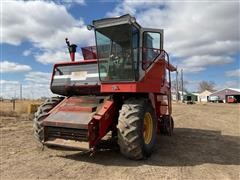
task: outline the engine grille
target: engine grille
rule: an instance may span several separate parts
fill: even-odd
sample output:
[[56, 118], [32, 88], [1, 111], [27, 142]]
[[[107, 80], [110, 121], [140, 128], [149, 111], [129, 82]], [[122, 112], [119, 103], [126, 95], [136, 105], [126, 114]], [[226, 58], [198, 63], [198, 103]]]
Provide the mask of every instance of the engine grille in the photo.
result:
[[57, 138], [73, 140], [82, 141], [87, 141], [88, 139], [88, 130], [86, 129], [74, 129], [70, 128], [56, 127], [45, 126], [44, 129], [44, 139], [45, 141], [51, 138]]

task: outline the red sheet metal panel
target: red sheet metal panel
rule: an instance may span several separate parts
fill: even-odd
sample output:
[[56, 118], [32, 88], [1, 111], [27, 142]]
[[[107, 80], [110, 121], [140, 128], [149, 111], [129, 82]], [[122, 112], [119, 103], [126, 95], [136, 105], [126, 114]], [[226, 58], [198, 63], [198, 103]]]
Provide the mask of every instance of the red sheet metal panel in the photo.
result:
[[43, 123], [45, 127], [46, 126], [64, 127], [69, 128], [77, 128], [86, 129], [88, 128], [88, 124], [91, 120], [94, 112], [97, 110], [97, 106], [103, 101], [104, 97], [102, 96], [98, 97], [90, 96], [81, 96], [79, 97], [71, 97], [67, 98], [64, 100], [50, 112], [48, 117], [44, 119]]
[[92, 118], [92, 114], [89, 112], [80, 112], [82, 111], [76, 112], [72, 112], [70, 111], [66, 112], [62, 111], [58, 111], [58, 112], [51, 114], [43, 121], [44, 126], [53, 126], [58, 127], [75, 128], [86, 129], [88, 128], [88, 124]]
[[111, 130], [111, 126], [113, 125], [113, 118], [116, 112], [115, 111], [115, 107], [116, 105], [113, 100], [106, 100], [103, 104], [101, 108], [93, 117], [93, 118], [89, 124], [89, 143], [91, 148], [95, 147], [95, 146], [101, 139], [103, 137]]
[[87, 149], [82, 147], [82, 142], [86, 142], [90, 149], [94, 149], [95, 147], [101, 139], [103, 137], [111, 130], [112, 122], [113, 118], [115, 114], [115, 102], [108, 97], [102, 96], [95, 96], [97, 97], [89, 96], [84, 96], [80, 97], [70, 97], [65, 99], [50, 112], [48, 117], [43, 120], [44, 130], [44, 144], [49, 145], [57, 146], [81, 149]]

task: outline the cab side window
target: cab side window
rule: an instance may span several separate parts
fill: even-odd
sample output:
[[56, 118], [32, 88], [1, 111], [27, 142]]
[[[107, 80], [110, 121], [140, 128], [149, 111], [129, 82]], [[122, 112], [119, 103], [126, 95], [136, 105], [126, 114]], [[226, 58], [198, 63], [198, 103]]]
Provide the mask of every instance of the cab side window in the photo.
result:
[[143, 35], [143, 48], [142, 53], [143, 51], [142, 58], [142, 67], [145, 71], [148, 68], [159, 54], [160, 52], [160, 45], [161, 37], [160, 33], [156, 32], [144, 32]]

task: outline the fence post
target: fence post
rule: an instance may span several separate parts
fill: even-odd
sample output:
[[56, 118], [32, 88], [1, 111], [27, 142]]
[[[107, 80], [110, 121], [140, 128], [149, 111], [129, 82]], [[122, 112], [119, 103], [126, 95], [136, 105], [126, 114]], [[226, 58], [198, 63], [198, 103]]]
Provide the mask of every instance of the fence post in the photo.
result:
[[15, 111], [15, 99], [12, 100], [13, 104], [13, 111]]

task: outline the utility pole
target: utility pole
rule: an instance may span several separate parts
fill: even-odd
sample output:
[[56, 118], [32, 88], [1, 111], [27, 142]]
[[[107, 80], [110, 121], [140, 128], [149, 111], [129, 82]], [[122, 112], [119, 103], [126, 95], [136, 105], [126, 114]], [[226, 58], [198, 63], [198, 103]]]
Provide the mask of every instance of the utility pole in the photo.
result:
[[179, 99], [179, 91], [178, 82], [179, 84], [178, 79], [178, 71], [176, 71], [176, 100], [178, 103]]
[[22, 84], [20, 84], [20, 100], [22, 100]]
[[182, 102], [184, 102], [183, 89], [184, 91], [183, 78], [183, 69], [181, 69], [181, 79], [182, 93]]

